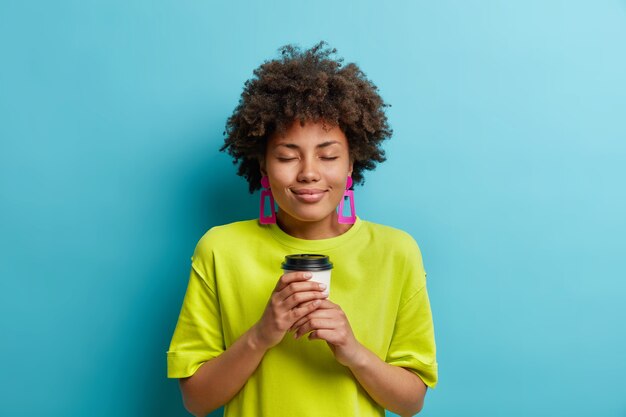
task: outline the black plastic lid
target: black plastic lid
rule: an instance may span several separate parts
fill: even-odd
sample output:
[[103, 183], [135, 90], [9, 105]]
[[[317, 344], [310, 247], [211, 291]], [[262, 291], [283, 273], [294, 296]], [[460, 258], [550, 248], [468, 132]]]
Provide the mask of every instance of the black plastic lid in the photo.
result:
[[296, 254], [285, 256], [285, 260], [282, 264], [282, 270], [299, 271], [321, 271], [333, 269], [333, 265], [330, 261], [328, 256], [317, 254]]

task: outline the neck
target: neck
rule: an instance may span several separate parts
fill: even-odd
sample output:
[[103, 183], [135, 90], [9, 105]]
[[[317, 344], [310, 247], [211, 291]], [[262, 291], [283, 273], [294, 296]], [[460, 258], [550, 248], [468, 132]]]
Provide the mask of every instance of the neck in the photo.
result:
[[351, 228], [352, 224], [340, 224], [337, 220], [337, 214], [335, 213], [319, 221], [302, 221], [289, 216], [278, 210], [277, 217], [277, 225], [286, 233], [294, 237], [307, 240], [316, 240], [336, 237], [346, 232]]

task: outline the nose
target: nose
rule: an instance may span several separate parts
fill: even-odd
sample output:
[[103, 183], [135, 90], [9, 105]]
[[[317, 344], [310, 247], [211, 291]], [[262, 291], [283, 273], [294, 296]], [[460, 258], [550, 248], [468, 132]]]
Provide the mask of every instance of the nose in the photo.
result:
[[298, 174], [297, 180], [300, 182], [315, 182], [319, 181], [320, 177], [319, 166], [316, 157], [308, 156], [304, 158], [303, 157]]

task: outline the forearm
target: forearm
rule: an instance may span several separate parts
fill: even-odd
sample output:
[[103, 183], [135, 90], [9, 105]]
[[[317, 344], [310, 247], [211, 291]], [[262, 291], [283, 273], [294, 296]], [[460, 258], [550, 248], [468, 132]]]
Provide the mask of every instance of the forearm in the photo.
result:
[[358, 361], [349, 367], [355, 377], [361, 385], [375, 401], [386, 409], [401, 416], [412, 416], [420, 411], [423, 405], [427, 387], [417, 375], [406, 369], [386, 363], [368, 349], [361, 345]]
[[193, 376], [180, 380], [180, 385], [186, 410], [197, 416], [203, 416], [227, 403], [236, 395], [259, 365], [267, 349], [261, 346], [256, 335], [256, 330], [253, 326], [219, 356], [204, 363]]

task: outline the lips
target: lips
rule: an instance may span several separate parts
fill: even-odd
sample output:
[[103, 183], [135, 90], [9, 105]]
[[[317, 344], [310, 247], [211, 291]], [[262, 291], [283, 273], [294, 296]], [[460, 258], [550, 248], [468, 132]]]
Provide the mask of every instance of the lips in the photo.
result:
[[307, 203], [314, 203], [320, 201], [324, 196], [327, 190], [319, 189], [306, 189], [291, 189], [291, 191], [296, 198], [300, 201]]

